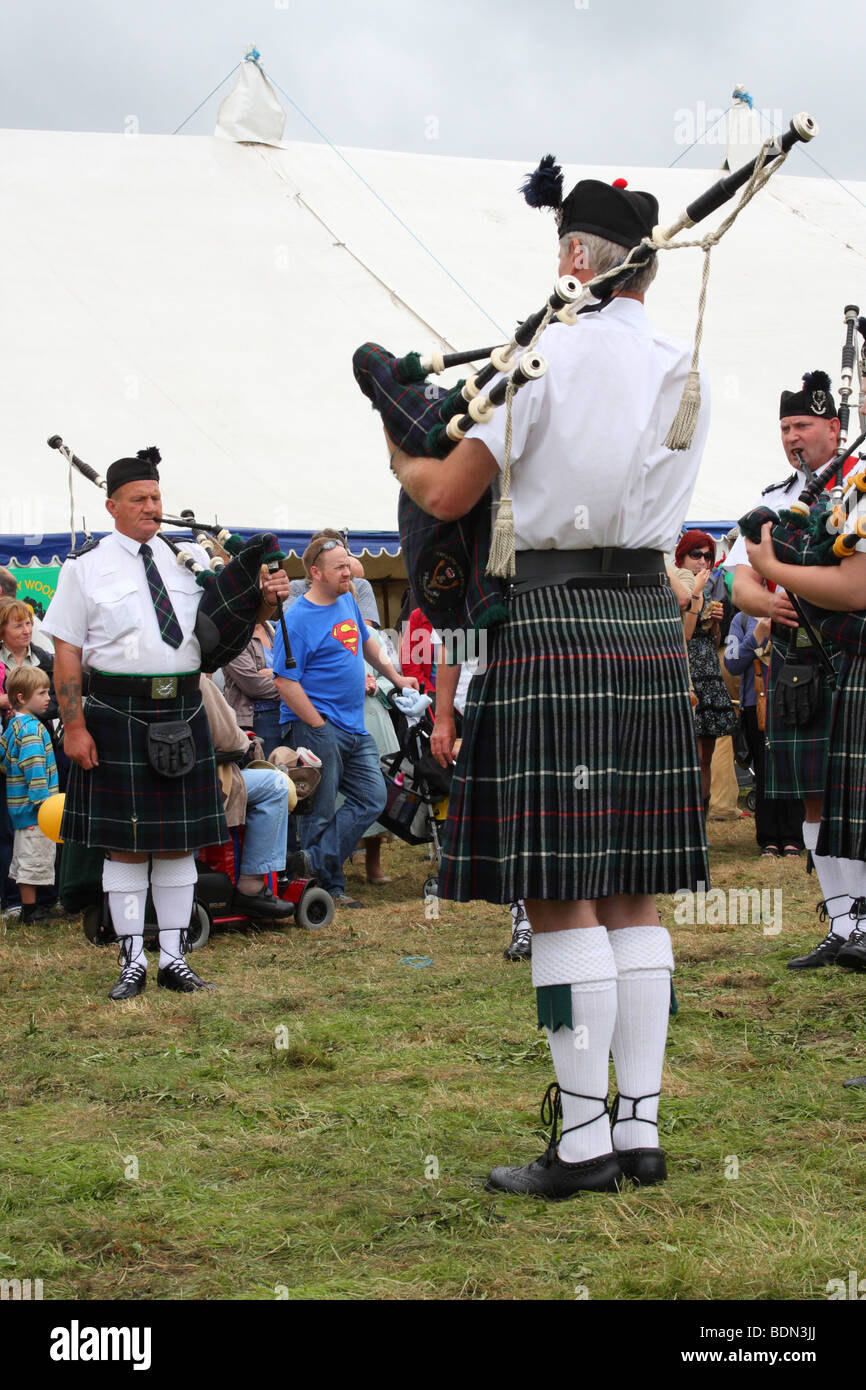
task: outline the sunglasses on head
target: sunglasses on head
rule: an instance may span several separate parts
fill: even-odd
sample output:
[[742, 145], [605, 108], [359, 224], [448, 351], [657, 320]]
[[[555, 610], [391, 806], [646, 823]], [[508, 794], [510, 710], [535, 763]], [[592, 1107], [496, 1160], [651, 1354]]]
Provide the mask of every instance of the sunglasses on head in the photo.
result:
[[705, 560], [709, 563], [712, 563], [714, 557], [711, 552], [695, 548], [688, 551], [687, 553], [690, 558], [697, 560]]
[[314, 564], [322, 553], [343, 544], [341, 540], [329, 539], [320, 546], [309, 562], [310, 565]]

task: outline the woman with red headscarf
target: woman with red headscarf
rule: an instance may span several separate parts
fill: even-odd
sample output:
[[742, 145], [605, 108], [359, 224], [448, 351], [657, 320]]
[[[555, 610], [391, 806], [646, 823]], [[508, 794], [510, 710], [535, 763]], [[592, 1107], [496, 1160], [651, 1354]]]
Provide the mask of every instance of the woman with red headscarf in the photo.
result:
[[719, 623], [722, 616], [722, 604], [709, 600], [704, 591], [714, 565], [716, 552], [715, 542], [709, 534], [698, 530], [689, 530], [681, 537], [675, 552], [675, 566], [695, 576], [691, 602], [683, 617], [692, 684], [698, 703], [695, 709], [695, 723], [701, 767], [703, 794], [706, 809], [710, 794], [710, 769], [716, 738], [734, 734], [737, 718], [722, 675], [718, 658], [719, 636]]

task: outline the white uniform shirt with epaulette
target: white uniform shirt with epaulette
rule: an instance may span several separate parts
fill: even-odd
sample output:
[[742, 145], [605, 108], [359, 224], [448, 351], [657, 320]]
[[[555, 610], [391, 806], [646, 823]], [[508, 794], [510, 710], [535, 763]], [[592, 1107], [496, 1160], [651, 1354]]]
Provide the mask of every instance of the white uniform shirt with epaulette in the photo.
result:
[[[679, 453], [663, 443], [676, 414], [690, 367], [692, 348], [655, 329], [639, 301], [617, 297], [601, 311], [581, 317], [574, 326], [548, 325], [537, 345], [549, 365], [546, 374], [522, 388], [513, 401], [511, 456], [514, 467], [511, 484], [516, 550], [577, 550], [597, 547], [648, 548], [663, 551], [674, 549], [689, 505], [709, 427], [709, 382], [701, 371], [702, 404], [692, 446]], [[503, 470], [507, 413], [502, 405], [487, 423], [473, 426], [467, 437], [481, 440]]]
[[[807, 470], [797, 469], [780, 483], [771, 485], [764, 489], [753, 508], [766, 507], [778, 513], [790, 507], [791, 503], [797, 500], [801, 492], [812, 475]], [[739, 535], [724, 562], [724, 569], [735, 570], [739, 564], [750, 564], [744, 536]]]
[[[162, 675], [196, 671], [200, 668], [201, 649], [193, 631], [202, 591], [193, 574], [178, 564], [175, 554], [158, 534], [148, 543], [183, 633], [183, 643], [175, 649], [162, 640], [138, 542], [115, 530], [85, 552], [66, 560], [60, 572], [57, 589], [49, 605], [42, 627], [49, 635], [82, 649], [82, 668], [118, 674]], [[206, 567], [209, 559], [201, 548], [184, 541], [184, 549]]]

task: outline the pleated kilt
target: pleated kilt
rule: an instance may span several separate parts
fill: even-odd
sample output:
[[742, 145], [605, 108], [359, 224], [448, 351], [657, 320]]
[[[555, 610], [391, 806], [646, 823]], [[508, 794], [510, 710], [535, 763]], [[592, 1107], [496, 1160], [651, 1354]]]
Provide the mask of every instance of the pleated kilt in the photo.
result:
[[767, 713], [765, 734], [767, 754], [765, 762], [765, 797], [770, 798], [797, 798], [822, 795], [826, 778], [828, 749], [833, 700], [825, 681], [821, 678], [819, 704], [813, 720], [806, 726], [787, 726], [774, 716], [774, 678], [784, 660], [773, 647], [767, 693]]
[[668, 893], [709, 883], [698, 758], [679, 608], [670, 588], [571, 589], [559, 584], [519, 595], [512, 602], [510, 620], [488, 633], [487, 667], [471, 680], [445, 831], [438, 892], [442, 898], [506, 903], [522, 898], [576, 900], [621, 894]]
[[846, 655], [843, 659], [839, 685], [833, 701], [825, 784], [817, 854], [866, 860], [866, 657]]
[[[227, 841], [228, 836], [211, 737], [200, 694], [196, 691], [166, 701], [132, 696], [88, 696], [84, 706], [85, 721], [96, 745], [99, 764], [87, 772], [73, 762], [60, 832], [64, 842], [129, 852], [182, 852]], [[180, 778], [163, 778], [151, 768], [146, 751], [147, 724], [181, 719], [188, 720], [195, 740], [196, 764], [189, 774]]]

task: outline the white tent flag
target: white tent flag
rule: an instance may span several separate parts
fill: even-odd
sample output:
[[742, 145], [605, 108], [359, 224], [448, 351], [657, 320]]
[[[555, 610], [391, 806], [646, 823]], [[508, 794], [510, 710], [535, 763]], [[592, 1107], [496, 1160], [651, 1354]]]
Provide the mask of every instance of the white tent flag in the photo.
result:
[[732, 105], [727, 114], [726, 144], [725, 161], [722, 167], [734, 171], [757, 157], [765, 140], [774, 132], [769, 124], [764, 128], [760, 112], [754, 108], [752, 98], [742, 85], [738, 85], [732, 92]]
[[281, 146], [286, 116], [271, 85], [258, 64], [259, 52], [253, 47], [246, 51], [236, 84], [220, 105], [214, 135], [230, 141]]

